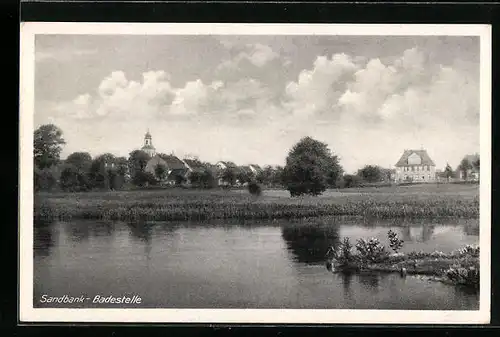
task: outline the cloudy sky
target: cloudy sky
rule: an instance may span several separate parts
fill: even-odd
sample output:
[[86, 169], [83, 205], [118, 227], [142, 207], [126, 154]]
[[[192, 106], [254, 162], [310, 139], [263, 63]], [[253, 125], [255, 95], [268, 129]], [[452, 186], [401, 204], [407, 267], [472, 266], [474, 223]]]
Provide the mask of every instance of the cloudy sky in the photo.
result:
[[239, 164], [283, 165], [288, 151], [301, 137], [310, 136], [328, 144], [332, 152], [338, 155], [345, 170], [351, 173], [367, 163], [392, 168], [405, 149], [425, 147], [440, 169], [448, 162], [455, 167], [465, 154], [479, 152], [479, 38], [430, 36], [414, 37], [308, 36], [134, 36], [37, 35], [35, 41], [35, 126], [52, 122], [62, 129], [67, 143], [62, 154], [63, 158], [75, 151], [89, 151], [93, 156], [107, 152], [123, 156], [142, 146], [144, 134], [149, 127], [157, 152], [174, 153], [179, 156], [194, 155], [205, 161], [231, 160]]

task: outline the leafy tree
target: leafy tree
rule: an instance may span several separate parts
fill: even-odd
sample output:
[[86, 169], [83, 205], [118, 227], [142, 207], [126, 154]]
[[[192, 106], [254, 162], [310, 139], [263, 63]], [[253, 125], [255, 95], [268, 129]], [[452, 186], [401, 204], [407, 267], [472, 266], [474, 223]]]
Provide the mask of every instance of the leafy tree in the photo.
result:
[[336, 157], [332, 155], [326, 144], [313, 139], [310, 137], [305, 137], [298, 142], [290, 151], [286, 160], [286, 165], [283, 172], [283, 176], [286, 187], [292, 196], [302, 195], [303, 194], [318, 195], [325, 191], [328, 185], [329, 175], [333, 167], [337, 165]]
[[61, 173], [60, 180], [60, 186], [62, 190], [67, 191], [86, 191], [90, 189], [91, 185], [88, 173], [80, 169], [76, 166], [72, 164], [65, 164], [65, 165]]
[[41, 169], [48, 168], [58, 163], [60, 159], [60, 154], [62, 150], [62, 147], [65, 143], [62, 130], [53, 124], [47, 124], [39, 127], [34, 133], [34, 160], [37, 167]]
[[235, 184], [237, 178], [235, 170], [229, 167], [227, 168], [226, 168], [222, 171], [221, 176], [222, 181], [223, 181], [229, 185], [232, 186]]
[[154, 175], [149, 172], [143, 171], [139, 171], [133, 176], [132, 181], [132, 183], [137, 186], [143, 187], [148, 185], [152, 185], [156, 184], [156, 179]]
[[143, 172], [145, 169], [148, 162], [151, 158], [149, 154], [141, 150], [135, 150], [130, 153], [128, 161], [129, 161], [129, 165], [131, 172], [133, 176], [138, 172]]
[[258, 172], [255, 179], [258, 183], [266, 185], [270, 185], [271, 183], [274, 172], [272, 166], [268, 165], [264, 167], [264, 169]]
[[472, 169], [473, 167], [470, 161], [469, 161], [466, 157], [462, 159], [458, 167], [458, 171], [462, 172], [464, 180], [465, 179], [466, 179], [468, 175], [468, 171]]
[[383, 173], [381, 168], [377, 166], [369, 165], [367, 165], [358, 171], [358, 176], [360, 176], [364, 181], [372, 183], [381, 181], [383, 178]]
[[207, 188], [208, 189], [213, 188], [217, 186], [217, 182], [215, 174], [213, 171], [207, 168], [207, 169], [204, 170], [201, 176], [201, 183], [203, 188]]
[[473, 166], [475, 169], [479, 171], [480, 169], [480, 159], [478, 156], [477, 161], [476, 159], [473, 163]]
[[156, 178], [160, 181], [162, 181], [166, 178], [167, 172], [167, 167], [164, 165], [160, 163], [155, 166], [155, 174]]
[[357, 175], [356, 175], [347, 174], [343, 176], [343, 187], [348, 188], [356, 187], [360, 185], [362, 181], [362, 178]]
[[449, 179], [453, 177], [454, 175], [453, 169], [451, 167], [447, 162], [447, 164], [445, 168], [444, 173], [445, 178]]
[[201, 187], [202, 183], [202, 177], [204, 172], [197, 170], [193, 170], [189, 175], [189, 180], [192, 186]]
[[256, 197], [261, 195], [262, 191], [262, 189], [260, 185], [256, 182], [254, 181], [250, 181], [248, 185], [248, 190], [251, 195], [256, 196]]
[[283, 186], [285, 182], [284, 169], [282, 166], [277, 166], [273, 169], [271, 177], [271, 184], [274, 186]]
[[92, 162], [90, 169], [90, 174], [89, 174], [93, 187], [103, 189], [112, 189], [116, 187], [112, 184], [114, 177], [114, 168], [110, 165], [115, 163], [114, 162], [116, 158], [110, 153], [106, 153], [96, 157]]
[[57, 184], [57, 180], [55, 176], [53, 171], [47, 168], [43, 169], [40, 169], [36, 167], [34, 169], [34, 187], [35, 191], [49, 191], [53, 189], [56, 185]]
[[67, 164], [73, 165], [76, 169], [84, 172], [88, 172], [90, 169], [92, 163], [92, 159], [91, 155], [87, 152], [75, 152], [71, 154], [70, 154], [65, 161], [66, 165]]
[[249, 183], [253, 178], [253, 174], [251, 174], [242, 170], [238, 170], [238, 172], [236, 172], [236, 180], [240, 182], [242, 184]]
[[343, 170], [339, 162], [339, 160], [338, 156], [334, 155], [333, 157], [332, 155], [332, 163], [330, 167], [329, 171], [327, 174], [327, 182], [330, 187], [336, 187], [338, 183], [338, 180], [342, 177], [343, 171]]

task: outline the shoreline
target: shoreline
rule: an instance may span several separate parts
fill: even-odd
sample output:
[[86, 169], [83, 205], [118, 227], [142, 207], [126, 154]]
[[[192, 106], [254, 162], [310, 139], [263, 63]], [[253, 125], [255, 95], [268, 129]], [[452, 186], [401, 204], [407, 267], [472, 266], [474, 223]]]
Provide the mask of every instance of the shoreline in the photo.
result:
[[108, 192], [84, 194], [80, 193], [60, 193], [54, 194], [34, 193], [34, 218], [41, 221], [82, 219], [135, 221], [139, 220], [154, 221], [175, 221], [190, 220], [199, 221], [217, 219], [266, 220], [314, 218], [328, 216], [357, 216], [389, 219], [450, 217], [465, 218], [479, 218], [479, 200], [477, 195], [469, 195], [438, 193], [416, 194], [396, 193], [391, 195], [375, 193], [345, 193], [314, 197], [292, 198], [285, 196], [269, 196], [253, 197], [249, 194], [226, 191], [196, 191], [170, 190], [163, 191]]
[[[440, 252], [427, 253], [421, 252], [415, 252], [403, 254], [394, 254], [382, 262], [372, 263], [367, 263], [361, 262], [358, 256], [354, 255], [352, 261], [346, 265], [337, 265], [332, 258], [327, 264], [327, 268], [333, 273], [362, 274], [363, 273], [399, 273], [401, 277], [412, 276], [420, 276], [430, 281], [439, 282], [449, 285], [466, 287], [470, 290], [478, 291], [479, 287], [479, 249], [475, 250], [468, 246], [458, 251], [447, 254]], [[331, 263], [331, 267], [328, 266], [329, 262]]]

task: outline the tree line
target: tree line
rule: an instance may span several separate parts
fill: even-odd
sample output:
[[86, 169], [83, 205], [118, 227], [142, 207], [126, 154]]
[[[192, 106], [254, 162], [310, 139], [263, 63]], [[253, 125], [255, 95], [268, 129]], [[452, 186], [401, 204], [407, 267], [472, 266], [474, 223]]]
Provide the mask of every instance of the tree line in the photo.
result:
[[[175, 184], [184, 184], [188, 178], [191, 186], [199, 188], [213, 188], [219, 185], [219, 181], [228, 186], [239, 184], [259, 184], [269, 187], [286, 188], [292, 197], [305, 194], [318, 195], [322, 193], [328, 188], [346, 188], [359, 186], [368, 183], [390, 182], [392, 170], [373, 165], [366, 165], [354, 174], [345, 174], [338, 156], [330, 151], [326, 143], [307, 137], [302, 138], [289, 150], [284, 166], [267, 166], [255, 173], [236, 167], [228, 167], [220, 171], [213, 165], [195, 160], [198, 168], [191, 172], [188, 177], [182, 172], [169, 174], [169, 169], [162, 164], [154, 166], [154, 173], [146, 171], [146, 166], [151, 158], [146, 152], [139, 150], [132, 151], [128, 158], [115, 156], [109, 152], [93, 158], [88, 152], [73, 152], [61, 165], [60, 154], [65, 143], [62, 130], [50, 123], [39, 127], [34, 133], [35, 190], [50, 190], [57, 187], [65, 191], [87, 191], [95, 189], [113, 190], [124, 188], [128, 183], [139, 187], [160, 184], [168, 178], [173, 180]], [[473, 168], [479, 168], [479, 159], [472, 163], [464, 157], [458, 169], [467, 172]], [[448, 164], [443, 173], [450, 177], [454, 172]]]

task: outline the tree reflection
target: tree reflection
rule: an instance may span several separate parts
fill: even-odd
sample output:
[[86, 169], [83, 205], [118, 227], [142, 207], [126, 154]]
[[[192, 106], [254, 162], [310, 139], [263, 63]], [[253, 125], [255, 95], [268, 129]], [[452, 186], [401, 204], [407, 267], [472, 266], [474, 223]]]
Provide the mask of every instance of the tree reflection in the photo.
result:
[[402, 239], [406, 242], [413, 242], [414, 240], [411, 233], [411, 229], [410, 225], [405, 225], [405, 226], [401, 228], [401, 233]]
[[340, 241], [339, 236], [339, 230], [337, 225], [323, 226], [313, 225], [303, 226], [299, 225], [295, 226], [291, 225], [282, 227], [282, 236], [285, 241], [288, 248], [295, 256], [299, 262], [311, 264], [323, 263], [325, 260], [325, 255], [329, 247], [337, 247]]
[[81, 242], [86, 241], [89, 239], [91, 231], [90, 226], [91, 228], [91, 223], [79, 222], [69, 222], [64, 224], [64, 229], [66, 233], [67, 237], [69, 237], [71, 241], [77, 242]]
[[421, 239], [422, 242], [426, 242], [430, 240], [432, 237], [433, 236], [435, 227], [434, 224], [428, 224], [422, 226]]
[[132, 223], [127, 224], [129, 228], [129, 233], [132, 239], [136, 241], [147, 243], [151, 243], [152, 233], [152, 225], [145, 222], [136, 222]]
[[360, 283], [370, 290], [375, 292], [378, 291], [380, 280], [380, 275], [376, 273], [364, 273], [359, 275], [359, 279]]
[[51, 250], [55, 243], [54, 241], [53, 228], [48, 224], [34, 223], [34, 257], [40, 256], [42, 257], [46, 257], [50, 255]]

